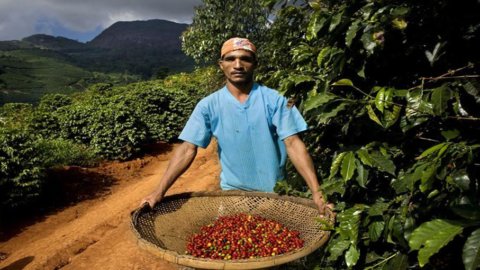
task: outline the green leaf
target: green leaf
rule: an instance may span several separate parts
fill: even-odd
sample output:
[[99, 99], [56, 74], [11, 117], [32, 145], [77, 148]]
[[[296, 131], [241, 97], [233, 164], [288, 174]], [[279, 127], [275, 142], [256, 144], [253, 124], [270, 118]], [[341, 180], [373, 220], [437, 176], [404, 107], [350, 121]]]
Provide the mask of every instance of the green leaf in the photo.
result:
[[385, 88], [382, 87], [377, 93], [375, 100], [375, 105], [378, 110], [383, 113], [385, 104]]
[[454, 130], [449, 130], [441, 131], [441, 135], [448, 141], [449, 141], [456, 138], [460, 135], [460, 131], [456, 129], [452, 129]]
[[373, 39], [372, 36], [373, 35], [369, 30], [368, 32], [364, 32], [361, 37], [361, 40], [363, 44], [364, 49], [370, 54], [373, 54], [373, 52], [377, 44]]
[[388, 173], [392, 175], [395, 175], [395, 171], [396, 169], [394, 164], [392, 160], [377, 151], [373, 151], [370, 155], [371, 159], [372, 159], [373, 163], [372, 165], [380, 170]]
[[346, 190], [344, 183], [345, 182], [340, 180], [342, 179], [332, 178], [328, 178], [323, 182], [321, 186], [321, 190], [323, 191], [325, 195], [331, 195], [335, 193], [337, 193], [343, 196]]
[[347, 107], [347, 103], [343, 102], [338, 105], [339, 106], [334, 107], [331, 111], [325, 112], [320, 113], [317, 118], [318, 122], [321, 124], [325, 124], [333, 117], [334, 117], [340, 112], [346, 109]]
[[362, 163], [371, 167], [373, 167], [373, 161], [368, 152], [369, 151], [364, 148], [362, 148], [356, 151], [357, 156], [360, 158], [360, 159]]
[[366, 185], [368, 181], [368, 170], [366, 169], [365, 168], [359, 160], [355, 160], [357, 173], [357, 177], [356, 179], [358, 183], [361, 187], [366, 188]]
[[318, 32], [322, 29], [325, 24], [327, 20], [323, 15], [324, 14], [320, 12], [316, 12], [313, 16], [313, 18], [310, 22], [307, 28], [306, 37], [307, 40], [310, 41], [313, 39], [317, 38], [317, 36]]
[[467, 172], [465, 169], [460, 169], [462, 170], [457, 170], [453, 172], [448, 176], [449, 182], [450, 182], [459, 188], [463, 191], [467, 191], [470, 189], [470, 185], [471, 181]]
[[380, 201], [375, 203], [369, 207], [368, 212], [369, 216], [383, 216], [385, 211], [389, 208], [390, 204], [391, 203], [382, 202]]
[[477, 104], [480, 104], [480, 92], [478, 84], [477, 85], [477, 86], [473, 83], [469, 81], [465, 83], [464, 82], [463, 87], [468, 94], [472, 96]]
[[291, 80], [295, 83], [295, 86], [297, 86], [301, 84], [302, 83], [309, 82], [313, 81], [313, 78], [311, 76], [305, 75], [293, 75], [288, 78]]
[[339, 240], [332, 240], [335, 241], [332, 245], [329, 245], [329, 250], [328, 248], [330, 255], [328, 258], [328, 260], [333, 261], [337, 259], [340, 256], [348, 249], [350, 245], [350, 241], [348, 240], [343, 240], [337, 241]]
[[350, 180], [353, 176], [355, 169], [355, 160], [356, 160], [353, 152], [348, 152], [344, 157], [342, 162], [341, 173], [342, 176], [345, 182]]
[[386, 264], [385, 265], [382, 269], [389, 270], [405, 270], [407, 269], [409, 264], [408, 260], [408, 256], [400, 253], [396, 256]]
[[381, 236], [385, 226], [385, 222], [383, 221], [373, 221], [368, 228], [368, 233], [371, 241], [376, 242]]
[[442, 115], [446, 110], [448, 105], [448, 101], [452, 98], [452, 96], [451, 92], [446, 85], [442, 85], [442, 86], [437, 88], [432, 91], [431, 100], [431, 101], [433, 105], [433, 111], [435, 115]]
[[462, 257], [464, 265], [466, 270], [474, 270], [480, 267], [480, 229], [477, 229], [468, 237], [464, 245], [463, 250]]
[[395, 124], [398, 119], [400, 115], [401, 109], [401, 107], [397, 105], [394, 105], [392, 111], [386, 110], [384, 112], [385, 128], [388, 128]]
[[319, 53], [317, 57], [317, 64], [320, 68], [321, 67], [323, 63], [326, 56], [329, 55], [332, 50], [332, 48], [327, 46], [328, 47], [324, 47]]
[[337, 174], [339, 168], [344, 157], [347, 153], [348, 152], [342, 152], [334, 159], [330, 168], [330, 174], [329, 178], [331, 178]]
[[325, 104], [336, 98], [337, 96], [327, 93], [323, 93], [312, 96], [311, 96], [305, 101], [304, 110], [306, 112], [310, 111], [312, 109], [316, 108]]
[[332, 32], [340, 23], [343, 15], [343, 11], [338, 13], [332, 17], [331, 22], [329, 28], [329, 32]]
[[438, 219], [423, 223], [410, 234], [409, 244], [412, 250], [419, 250], [418, 256], [418, 260], [421, 267], [425, 266], [427, 264], [430, 257], [435, 254], [443, 247], [449, 243], [454, 237], [463, 231], [463, 226], [451, 221]]
[[427, 102], [422, 99], [423, 95], [423, 90], [419, 89], [414, 89], [416, 90], [409, 91], [407, 95], [407, 107], [405, 112], [407, 117], [407, 118], [411, 119], [414, 118], [418, 118], [425, 115], [432, 115], [433, 113], [433, 106], [431, 103]]
[[451, 210], [457, 215], [463, 218], [471, 220], [480, 221], [480, 208], [478, 205], [468, 204], [459, 204], [461, 205], [456, 205], [451, 207]]
[[346, 252], [345, 256], [345, 260], [348, 267], [350, 268], [356, 265], [357, 262], [360, 256], [360, 252], [358, 251], [354, 245], [351, 245], [348, 251]]
[[356, 245], [358, 240], [359, 227], [361, 216], [364, 210], [364, 205], [355, 205], [355, 206], [347, 209], [337, 215], [337, 220], [339, 224], [336, 229], [339, 234], [346, 239], [350, 239], [351, 243]]
[[429, 162], [427, 167], [422, 171], [421, 176], [421, 183], [419, 187], [421, 192], [425, 192], [429, 190], [430, 190], [434, 180], [435, 172], [437, 171], [439, 164], [438, 162]]
[[350, 47], [358, 31], [361, 21], [362, 20], [355, 20], [349, 27], [346, 33], [345, 42], [346, 46], [349, 47]]
[[332, 86], [353, 86], [353, 82], [349, 79], [343, 78], [345, 79], [341, 79], [336, 82], [332, 83]]
[[422, 154], [415, 159], [419, 160], [431, 155], [440, 149], [447, 144], [445, 143], [442, 143], [435, 145], [429, 148], [423, 152], [422, 153]]
[[378, 124], [383, 127], [383, 124], [382, 123], [377, 116], [374, 111], [371, 105], [368, 105], [366, 106], [369, 118]]

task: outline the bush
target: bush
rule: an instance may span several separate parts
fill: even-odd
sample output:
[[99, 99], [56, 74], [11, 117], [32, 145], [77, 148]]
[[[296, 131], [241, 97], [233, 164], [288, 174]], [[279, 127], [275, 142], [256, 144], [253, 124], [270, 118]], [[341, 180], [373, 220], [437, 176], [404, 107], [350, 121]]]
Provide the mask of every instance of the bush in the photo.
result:
[[25, 131], [19, 130], [0, 128], [0, 209], [13, 208], [29, 204], [35, 200], [39, 195], [41, 190], [45, 169], [39, 154], [35, 146], [35, 137], [30, 133]]

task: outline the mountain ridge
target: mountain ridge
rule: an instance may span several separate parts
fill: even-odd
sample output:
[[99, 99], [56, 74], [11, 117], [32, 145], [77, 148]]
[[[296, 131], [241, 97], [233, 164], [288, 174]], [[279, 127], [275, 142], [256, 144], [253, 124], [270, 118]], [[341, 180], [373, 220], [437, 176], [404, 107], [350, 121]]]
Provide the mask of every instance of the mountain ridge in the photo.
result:
[[[185, 55], [181, 49], [181, 33], [187, 29], [188, 25], [162, 20], [155, 19], [145, 21], [117, 22], [111, 25], [90, 41], [85, 43], [60, 36], [54, 36], [43, 34], [37, 34], [26, 37], [21, 40], [7, 41], [0, 41], [0, 105], [6, 102], [35, 102], [43, 93], [80, 91], [92, 83], [99, 82], [99, 77], [116, 77], [135, 76], [142, 79], [161, 78], [172, 73], [192, 71], [194, 66], [193, 59]], [[73, 91], [71, 85], [77, 85]], [[66, 70], [65, 64], [70, 65]], [[58, 76], [64, 78], [59, 81]]]

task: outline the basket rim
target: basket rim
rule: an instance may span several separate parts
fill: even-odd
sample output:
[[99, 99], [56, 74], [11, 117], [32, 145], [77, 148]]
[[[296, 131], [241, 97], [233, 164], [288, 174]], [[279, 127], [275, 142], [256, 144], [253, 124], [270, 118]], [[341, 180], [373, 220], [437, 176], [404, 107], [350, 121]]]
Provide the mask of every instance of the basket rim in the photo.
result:
[[[323, 235], [320, 240], [310, 245], [294, 251], [270, 257], [265, 257], [248, 259], [226, 260], [220, 260], [204, 258], [200, 258], [170, 250], [162, 248], [148, 241], [142, 237], [136, 227], [138, 218], [142, 213], [150, 211], [148, 204], [131, 211], [131, 219], [130, 226], [137, 239], [137, 244], [142, 248], [156, 255], [162, 259], [173, 263], [191, 267], [207, 269], [256, 269], [270, 267], [296, 260], [309, 254], [323, 246], [330, 236], [330, 231], [321, 231]], [[271, 192], [246, 191], [236, 190], [223, 190], [221, 191], [203, 191], [179, 193], [166, 196], [161, 201], [167, 201], [197, 197], [217, 197], [234, 196], [257, 197], [263, 197], [291, 202], [316, 209], [318, 209], [314, 202], [310, 199], [285, 195], [281, 195]], [[334, 220], [334, 216], [333, 212], [330, 208], [325, 206], [324, 209], [326, 218], [333, 224]]]

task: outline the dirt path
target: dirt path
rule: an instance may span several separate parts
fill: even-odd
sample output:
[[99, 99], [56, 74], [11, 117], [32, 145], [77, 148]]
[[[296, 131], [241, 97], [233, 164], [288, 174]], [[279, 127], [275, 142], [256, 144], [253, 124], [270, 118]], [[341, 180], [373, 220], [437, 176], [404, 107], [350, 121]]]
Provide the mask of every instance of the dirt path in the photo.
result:
[[[96, 173], [109, 175], [114, 185], [110, 185], [102, 195], [92, 199], [84, 200], [74, 205], [54, 213], [33, 224], [26, 227], [0, 244], [0, 270], [25, 269], [148, 269], [182, 269], [182, 267], [161, 260], [138, 247], [134, 236], [130, 228], [130, 212], [136, 208], [142, 198], [152, 191], [160, 177], [166, 169], [171, 151], [161, 152], [144, 159], [121, 163], [117, 162], [106, 164], [94, 169]], [[173, 185], [168, 194], [190, 191], [209, 190], [219, 190], [218, 181], [220, 168], [215, 150], [216, 145], [212, 144], [205, 150], [199, 149], [197, 157], [189, 170]]]

